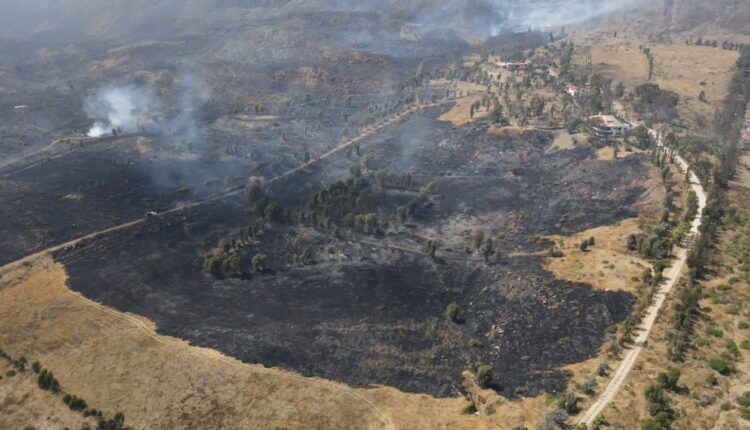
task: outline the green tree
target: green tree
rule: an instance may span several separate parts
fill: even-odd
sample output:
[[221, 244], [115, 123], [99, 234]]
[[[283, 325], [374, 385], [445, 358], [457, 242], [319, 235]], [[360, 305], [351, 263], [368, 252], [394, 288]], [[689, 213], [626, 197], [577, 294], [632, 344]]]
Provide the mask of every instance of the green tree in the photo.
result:
[[615, 90], [615, 95], [617, 98], [621, 98], [624, 96], [624, 92], [625, 88], [622, 82], [620, 82], [616, 85]]
[[437, 242], [433, 240], [429, 240], [427, 243], [427, 249], [428, 255], [432, 260], [436, 260]]
[[638, 248], [638, 243], [637, 238], [635, 234], [630, 234], [627, 239], [627, 246], [628, 250], [632, 251], [636, 251]]
[[252, 259], [252, 266], [257, 272], [261, 272], [265, 270], [267, 262], [267, 257], [266, 255], [261, 253], [262, 254], [256, 254]]
[[220, 259], [216, 257], [212, 256], [206, 256], [204, 259], [204, 271], [208, 273], [215, 274], [219, 273], [222, 267], [222, 263]]
[[681, 374], [680, 370], [675, 368], [670, 368], [667, 373], [662, 372], [658, 374], [657, 379], [660, 386], [666, 389], [671, 390], [676, 390], [677, 386]]
[[578, 404], [579, 400], [578, 396], [574, 393], [567, 393], [561, 397], [558, 401], [558, 408], [564, 410], [569, 414], [576, 414], [579, 410]]
[[457, 322], [458, 315], [459, 309], [458, 305], [454, 302], [451, 302], [451, 303], [447, 305], [445, 313], [447, 318], [451, 321], [453, 322]]
[[480, 365], [478, 368], [476, 380], [477, 384], [482, 388], [490, 388], [493, 382], [493, 378], [492, 374], [493, 368], [489, 365]]

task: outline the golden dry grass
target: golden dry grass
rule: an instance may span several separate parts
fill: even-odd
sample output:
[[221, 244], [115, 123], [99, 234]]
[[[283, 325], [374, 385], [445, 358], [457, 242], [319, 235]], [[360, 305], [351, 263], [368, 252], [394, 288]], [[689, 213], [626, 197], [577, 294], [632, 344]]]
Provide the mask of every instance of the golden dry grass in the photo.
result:
[[[738, 54], [734, 51], [702, 46], [688, 45], [676, 42], [671, 44], [652, 43], [645, 39], [606, 38], [599, 35], [579, 35], [576, 40], [583, 45], [590, 45], [593, 70], [616, 83], [621, 81], [629, 91], [641, 84], [648, 82], [648, 62], [640, 47], [649, 47], [655, 58], [652, 82], [679, 95], [678, 111], [683, 118], [693, 122], [700, 117], [705, 121], [710, 121], [719, 103], [724, 99]], [[706, 102], [699, 100], [700, 91], [706, 92]]]
[[478, 101], [481, 101], [486, 92], [486, 87], [479, 84], [469, 82], [459, 81], [436, 80], [431, 83], [437, 85], [441, 84], [445, 85], [450, 84], [460, 95], [461, 93], [465, 96], [457, 99], [454, 105], [450, 110], [439, 117], [440, 120], [450, 122], [456, 126], [460, 126], [477, 119], [486, 117], [488, 114], [487, 110], [482, 107], [477, 110], [472, 118], [470, 114], [471, 105]]
[[563, 130], [556, 133], [555, 137], [552, 144], [546, 150], [547, 153], [553, 152], [559, 150], [568, 150], [573, 149], [577, 146], [575, 141], [581, 142], [585, 141], [585, 137], [579, 134], [574, 136], [567, 132]]
[[[628, 251], [626, 244], [628, 234], [641, 232], [638, 219], [626, 219], [614, 225], [599, 227], [583, 231], [572, 236], [549, 236], [549, 240], [565, 244], [556, 248], [564, 253], [562, 258], [547, 258], [546, 267], [558, 278], [576, 282], [584, 282], [599, 290], [619, 290], [634, 293], [640, 283], [638, 279], [649, 264], [635, 253]], [[579, 244], [590, 237], [594, 237], [597, 242], [585, 252], [579, 250]]]
[[22, 429], [33, 424], [37, 430], [57, 430], [66, 427], [77, 429], [81, 428], [84, 422], [88, 422], [90, 426], [94, 427], [95, 423], [91, 420], [86, 419], [80, 414], [69, 409], [61, 400], [61, 396], [39, 389], [36, 382], [36, 374], [29, 370], [11, 377], [6, 377], [6, 371], [12, 368], [6, 360], [0, 360], [0, 371], [3, 376], [0, 380], [0, 419], [0, 429]]

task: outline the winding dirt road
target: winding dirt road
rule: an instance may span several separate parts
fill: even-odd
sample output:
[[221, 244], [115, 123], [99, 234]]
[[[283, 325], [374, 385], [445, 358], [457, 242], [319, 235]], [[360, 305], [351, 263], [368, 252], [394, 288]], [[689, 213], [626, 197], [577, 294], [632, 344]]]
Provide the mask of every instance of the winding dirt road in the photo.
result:
[[[578, 422], [590, 425], [604, 410], [612, 402], [626, 380], [639, 355], [644, 348], [659, 312], [668, 294], [677, 283], [686, 264], [689, 249], [701, 223], [703, 210], [706, 204], [706, 195], [700, 182], [694, 172], [690, 171], [689, 177], [691, 187], [698, 197], [698, 211], [693, 221], [689, 235], [685, 242], [686, 246], [678, 248], [673, 265], [664, 273], [664, 280], [656, 294], [637, 330], [638, 334], [631, 349], [627, 350], [621, 362], [614, 372], [609, 382], [594, 403], [578, 417]], [[676, 155], [675, 160], [680, 169], [684, 172], [689, 172], [689, 165], [681, 156]], [[663, 148], [660, 138], [659, 148]]]

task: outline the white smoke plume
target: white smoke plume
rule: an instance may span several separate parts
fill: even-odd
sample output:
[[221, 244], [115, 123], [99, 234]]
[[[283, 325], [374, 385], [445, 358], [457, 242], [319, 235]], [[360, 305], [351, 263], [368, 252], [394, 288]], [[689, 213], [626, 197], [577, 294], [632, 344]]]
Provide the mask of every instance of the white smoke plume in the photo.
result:
[[209, 100], [209, 90], [207, 85], [194, 74], [181, 74], [175, 80], [170, 89], [168, 98], [155, 97], [147, 88], [134, 85], [111, 85], [96, 91], [84, 101], [84, 111], [94, 122], [88, 133], [88, 137], [99, 137], [116, 133], [133, 133], [142, 132], [179, 135], [180, 137], [192, 139], [200, 133], [200, 126], [196, 117], [198, 108]]
[[111, 86], [100, 89], [85, 101], [84, 109], [88, 116], [96, 121], [87, 134], [91, 137], [99, 137], [110, 133], [114, 130], [120, 132], [131, 133], [143, 130], [153, 122], [153, 116], [157, 108], [157, 101], [144, 90], [133, 85], [125, 85], [123, 86]]

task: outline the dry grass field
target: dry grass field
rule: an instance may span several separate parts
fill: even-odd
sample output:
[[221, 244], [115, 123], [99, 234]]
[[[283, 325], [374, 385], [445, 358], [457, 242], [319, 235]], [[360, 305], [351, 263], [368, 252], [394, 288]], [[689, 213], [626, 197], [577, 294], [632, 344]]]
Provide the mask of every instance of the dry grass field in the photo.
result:
[[[591, 47], [591, 55], [593, 70], [616, 83], [622, 82], [628, 91], [641, 84], [648, 82], [648, 61], [641, 48], [649, 47], [655, 56], [652, 82], [681, 96], [678, 110], [682, 118], [699, 127], [712, 119], [716, 108], [724, 97], [731, 73], [739, 54], [735, 51], [703, 46], [687, 45], [681, 41], [667, 44], [651, 42], [644, 38], [608, 37], [600, 33], [579, 33], [575, 39], [577, 43]], [[699, 100], [700, 91], [705, 91], [705, 101]]]

